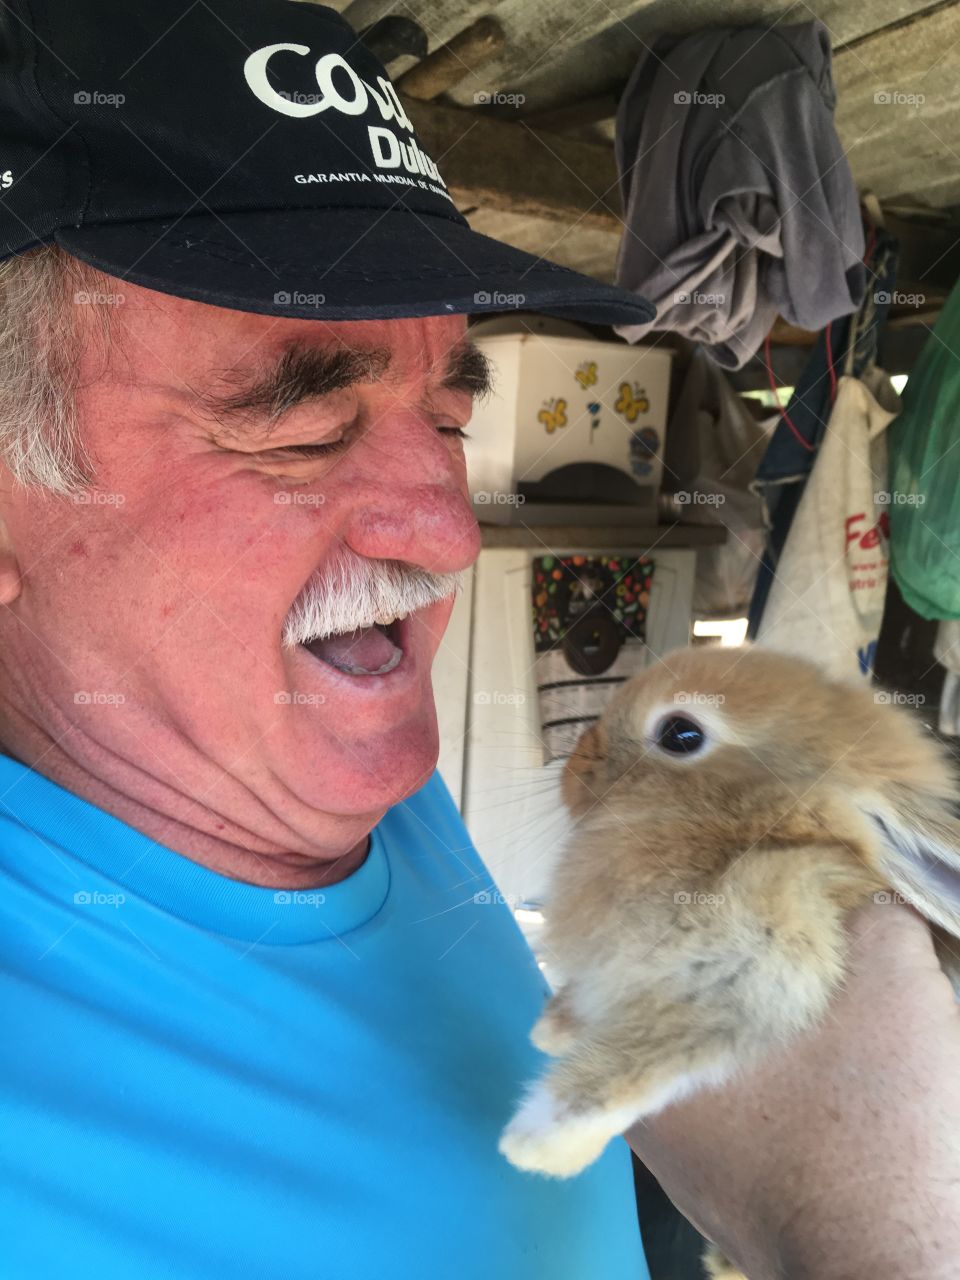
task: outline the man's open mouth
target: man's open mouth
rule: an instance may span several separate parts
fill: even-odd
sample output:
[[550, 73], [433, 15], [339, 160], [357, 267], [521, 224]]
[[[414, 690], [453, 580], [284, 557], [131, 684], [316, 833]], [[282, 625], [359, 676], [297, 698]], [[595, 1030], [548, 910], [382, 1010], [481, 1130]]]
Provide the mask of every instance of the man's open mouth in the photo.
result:
[[388, 621], [379, 621], [371, 625], [313, 640], [303, 646], [315, 657], [344, 673], [353, 676], [386, 675], [398, 665], [403, 656], [401, 629], [403, 618], [396, 618]]

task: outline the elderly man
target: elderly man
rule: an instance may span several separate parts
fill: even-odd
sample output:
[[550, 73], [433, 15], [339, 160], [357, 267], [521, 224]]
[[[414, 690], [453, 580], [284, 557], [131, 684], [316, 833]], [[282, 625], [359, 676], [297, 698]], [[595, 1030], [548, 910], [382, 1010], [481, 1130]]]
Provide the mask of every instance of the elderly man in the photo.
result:
[[[507, 908], [474, 900], [491, 883], [439, 778], [430, 673], [460, 574], [478, 554], [460, 439], [488, 373], [465, 337], [465, 316], [498, 291], [524, 292], [527, 307], [612, 322], [649, 315], [646, 303], [471, 233], [378, 65], [333, 11], [275, 0], [163, 5], [154, 0], [89, 0], [79, 8], [34, 0], [4, 6], [0, 106], [5, 171], [0, 217], [0, 707], [0, 1274], [2, 1278], [424, 1277], [636, 1280], [645, 1275], [625, 1143], [569, 1183], [519, 1173], [497, 1154], [497, 1137], [538, 1057], [526, 1039], [546, 990]], [[783, 1240], [775, 1207], [759, 1225], [724, 1185], [755, 1195], [760, 1168], [768, 1207], [787, 1187], [717, 1117], [713, 1137], [692, 1109], [677, 1108], [673, 1125], [650, 1126], [643, 1141], [676, 1195], [740, 1256], [772, 1259]], [[828, 1233], [837, 1167], [802, 1140], [808, 1122], [785, 1103], [793, 1078], [761, 1086], [811, 1191], [795, 1257], [805, 1264]], [[920, 925], [896, 954], [922, 954]], [[752, 1114], [731, 1088], [724, 1114]]]

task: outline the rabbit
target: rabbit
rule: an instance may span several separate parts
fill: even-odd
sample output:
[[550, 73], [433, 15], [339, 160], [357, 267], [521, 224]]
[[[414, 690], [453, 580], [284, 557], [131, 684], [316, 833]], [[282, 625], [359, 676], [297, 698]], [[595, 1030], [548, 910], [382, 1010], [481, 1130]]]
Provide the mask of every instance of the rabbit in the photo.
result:
[[[563, 799], [576, 824], [554, 867], [545, 909], [544, 954], [560, 980], [530, 1036], [535, 1046], [553, 1059], [501, 1135], [500, 1150], [518, 1168], [566, 1178], [579, 1172], [633, 1123], [696, 1091], [720, 1084], [821, 1019], [844, 974], [845, 915], [862, 902], [907, 900], [930, 920], [941, 963], [960, 994], [960, 827], [952, 811], [959, 792], [946, 752], [913, 714], [875, 686], [834, 681], [809, 662], [753, 646], [677, 650], [619, 689], [598, 721], [584, 732], [562, 773]], [[729, 1275], [718, 1255], [711, 1254], [716, 1275]]]

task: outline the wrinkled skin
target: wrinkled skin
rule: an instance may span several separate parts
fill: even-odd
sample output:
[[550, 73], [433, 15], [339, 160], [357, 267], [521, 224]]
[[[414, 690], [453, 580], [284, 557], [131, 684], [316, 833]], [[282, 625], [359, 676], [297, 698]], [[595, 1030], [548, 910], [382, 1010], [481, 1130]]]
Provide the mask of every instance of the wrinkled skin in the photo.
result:
[[[87, 342], [78, 397], [84, 445], [95, 466], [95, 488], [83, 503], [14, 485], [8, 472], [0, 474], [0, 738], [5, 750], [161, 842], [230, 876], [261, 884], [297, 887], [341, 878], [362, 860], [369, 831], [388, 808], [419, 787], [436, 764], [438, 741], [429, 670], [452, 608], [452, 598], [419, 612], [409, 624], [403, 666], [385, 679], [353, 680], [279, 641], [283, 619], [305, 582], [342, 547], [362, 558], [398, 560], [439, 573], [464, 569], [476, 559], [480, 540], [468, 497], [462, 443], [452, 430], [470, 419], [470, 394], [441, 388], [431, 370], [466, 333], [464, 316], [343, 323], [265, 317], [182, 300], [124, 283], [107, 344]], [[314, 344], [390, 348], [390, 374], [297, 407], [279, 419], [268, 439], [266, 415], [228, 433], [197, 396], [214, 387], [216, 372], [265, 360], [292, 339]], [[322, 458], [279, 458], [263, 450], [328, 441], [342, 435], [347, 446]]]

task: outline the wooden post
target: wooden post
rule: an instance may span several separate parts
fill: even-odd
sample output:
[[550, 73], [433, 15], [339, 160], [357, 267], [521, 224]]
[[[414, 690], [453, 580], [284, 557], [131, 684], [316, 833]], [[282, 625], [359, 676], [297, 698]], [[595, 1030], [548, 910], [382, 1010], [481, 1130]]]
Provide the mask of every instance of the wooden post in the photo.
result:
[[491, 17], [483, 17], [467, 27], [446, 44], [441, 46], [404, 74], [397, 82], [397, 87], [404, 95], [423, 101], [433, 100], [460, 82], [463, 78], [502, 51], [505, 46], [505, 37], [499, 23]]

